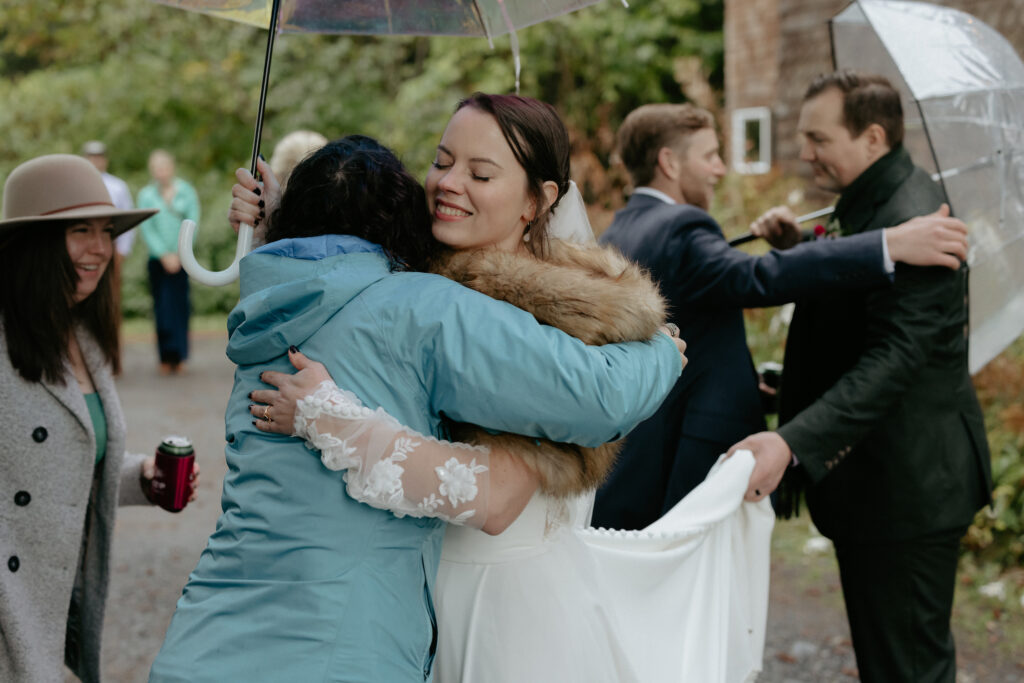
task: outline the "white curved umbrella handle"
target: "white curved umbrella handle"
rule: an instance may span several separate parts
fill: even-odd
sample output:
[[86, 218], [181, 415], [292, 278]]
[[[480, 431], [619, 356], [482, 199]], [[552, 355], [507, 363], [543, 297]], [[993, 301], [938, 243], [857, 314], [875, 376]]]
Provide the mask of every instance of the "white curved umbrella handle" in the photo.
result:
[[178, 252], [183, 269], [196, 281], [209, 286], [224, 286], [238, 279], [239, 275], [239, 260], [251, 251], [254, 231], [253, 227], [246, 224], [240, 226], [235, 257], [233, 263], [225, 270], [216, 272], [207, 270], [198, 263], [193, 253], [193, 240], [197, 227], [195, 222], [191, 220], [184, 220], [180, 228], [178, 244]]

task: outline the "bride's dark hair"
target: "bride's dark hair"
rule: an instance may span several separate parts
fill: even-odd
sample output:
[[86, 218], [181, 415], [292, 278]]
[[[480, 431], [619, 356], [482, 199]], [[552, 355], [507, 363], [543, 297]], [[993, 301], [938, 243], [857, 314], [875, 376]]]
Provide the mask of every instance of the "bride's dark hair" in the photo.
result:
[[360, 135], [351, 135], [328, 143], [308, 156], [294, 168], [278, 205], [269, 218], [266, 238], [268, 242], [284, 239], [332, 234], [346, 234], [362, 238], [382, 246], [395, 269], [425, 271], [442, 246], [433, 237], [423, 187], [406, 169], [393, 152], [372, 138]]
[[[491, 115], [496, 121], [515, 158], [526, 173], [529, 193], [538, 206], [536, 216], [527, 229], [531, 238], [527, 245], [534, 254], [543, 258], [547, 242], [546, 233], [552, 210], [556, 208], [570, 186], [570, 139], [565, 126], [554, 107], [542, 101], [520, 95], [499, 95], [478, 92], [459, 102], [455, 111], [470, 107]], [[549, 207], [546, 202], [542, 186], [547, 181], [554, 181], [558, 187], [557, 196]]]

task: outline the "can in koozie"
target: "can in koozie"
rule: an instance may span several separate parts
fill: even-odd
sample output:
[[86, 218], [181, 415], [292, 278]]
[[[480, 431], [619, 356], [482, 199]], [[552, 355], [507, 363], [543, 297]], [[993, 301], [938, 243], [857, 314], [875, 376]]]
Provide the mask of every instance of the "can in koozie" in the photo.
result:
[[191, 441], [185, 436], [170, 435], [164, 438], [156, 450], [156, 472], [151, 485], [151, 497], [161, 507], [172, 512], [178, 512], [187, 505], [190, 491], [190, 480], [193, 470], [195, 456]]

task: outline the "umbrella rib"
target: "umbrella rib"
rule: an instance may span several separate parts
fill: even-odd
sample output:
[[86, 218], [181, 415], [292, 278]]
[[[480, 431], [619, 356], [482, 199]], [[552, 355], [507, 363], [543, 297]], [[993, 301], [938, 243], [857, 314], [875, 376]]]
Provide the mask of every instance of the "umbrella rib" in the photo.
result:
[[939, 163], [927, 122], [925, 119], [920, 100], [915, 97], [913, 101], [918, 110], [923, 132], [929, 148], [935, 168], [939, 171], [939, 177], [938, 181], [946, 198], [951, 214], [955, 210], [946, 187], [941, 171], [941, 167]]
[[493, 39], [487, 26], [484, 20], [482, 11], [477, 0], [473, 0], [472, 6], [475, 12], [478, 21], [488, 42], [489, 46], [493, 51], [494, 48]]
[[515, 77], [515, 91], [518, 96], [520, 89], [520, 74], [521, 70], [520, 53], [518, 39], [516, 33], [516, 28], [509, 14], [504, 0], [497, 0], [504, 21], [509, 32], [510, 44], [514, 59]]

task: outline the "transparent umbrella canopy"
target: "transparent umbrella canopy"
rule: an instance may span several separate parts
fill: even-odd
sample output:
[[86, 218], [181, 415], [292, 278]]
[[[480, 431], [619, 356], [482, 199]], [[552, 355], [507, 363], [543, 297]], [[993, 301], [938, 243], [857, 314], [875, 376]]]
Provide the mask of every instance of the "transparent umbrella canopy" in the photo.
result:
[[956, 10], [925, 3], [888, 0], [856, 0], [830, 21], [835, 67], [883, 74], [903, 93], [906, 131], [905, 145], [918, 165], [931, 171], [944, 188], [954, 213], [969, 227], [970, 372], [977, 372], [1024, 331], [1024, 64], [1005, 38], [975, 17]]
[[[358, 34], [450, 35], [492, 37], [535, 24], [592, 4], [599, 0], [297, 0], [283, 0], [278, 28], [283, 32]], [[162, 4], [197, 11], [264, 28], [270, 25], [272, 10], [270, 0], [155, 0]]]
[[[263, 28], [269, 29], [262, 84], [257, 114], [250, 170], [255, 174], [275, 35], [279, 32], [390, 35], [443, 35], [484, 37], [488, 39], [508, 33], [515, 64], [516, 88], [518, 93], [520, 67], [519, 48], [515, 31], [596, 3], [602, 0], [152, 0], [157, 3], [211, 15]], [[179, 234], [179, 251], [184, 269], [197, 281], [213, 286], [224, 286], [238, 278], [238, 262], [251, 249], [252, 227], [242, 225], [234, 262], [225, 271], [211, 272], [199, 265], [194, 256], [193, 243], [196, 226], [192, 221], [185, 221]]]

